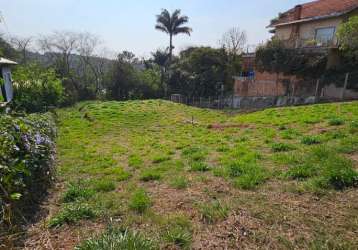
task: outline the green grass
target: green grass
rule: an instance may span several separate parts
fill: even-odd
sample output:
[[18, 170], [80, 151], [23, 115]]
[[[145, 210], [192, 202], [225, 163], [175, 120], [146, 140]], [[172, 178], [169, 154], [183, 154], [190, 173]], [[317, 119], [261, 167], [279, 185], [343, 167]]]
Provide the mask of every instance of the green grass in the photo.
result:
[[145, 190], [141, 188], [134, 191], [129, 200], [129, 208], [139, 213], [143, 213], [144, 212], [151, 206], [151, 200], [149, 196], [145, 191]]
[[[300, 249], [310, 248], [300, 237], [308, 238], [307, 242], [313, 241], [318, 228], [330, 239], [343, 239], [349, 245], [357, 244], [355, 194], [357, 186], [358, 120], [358, 102], [323, 104], [308, 106], [276, 108], [250, 113], [239, 113], [235, 111], [221, 111], [195, 108], [160, 100], [119, 102], [84, 102], [72, 107], [58, 110], [59, 134], [57, 141], [58, 178], [63, 184], [59, 196], [59, 210], [50, 220], [50, 225], [57, 226], [69, 224], [68, 230], [73, 233], [82, 231], [80, 220], [90, 219], [99, 224], [115, 220], [129, 232], [138, 232], [142, 238], [158, 243], [158, 248], [174, 249], [195, 247], [210, 248], [202, 243], [209, 238], [216, 238], [215, 233], [228, 236], [221, 230], [227, 226], [224, 221], [229, 214], [244, 216], [246, 225], [251, 225], [249, 235], [244, 241], [248, 249], [256, 249], [266, 245], [276, 249], [283, 249], [295, 246]], [[102, 235], [109, 238], [108, 243], [115, 242], [124, 234], [120, 229], [113, 235], [107, 231]], [[229, 237], [221, 240], [234, 249], [235, 241]], [[291, 209], [297, 204], [305, 208], [304, 214]], [[102, 234], [90, 239], [100, 245]], [[229, 125], [222, 129], [214, 129], [213, 124]], [[173, 218], [171, 214], [183, 214], [184, 219]], [[325, 224], [327, 220], [320, 211], [324, 211], [329, 217], [328, 223], [334, 227]], [[202, 230], [208, 223], [212, 224], [209, 230]], [[85, 241], [89, 236], [84, 233], [80, 238]], [[86, 112], [92, 121], [83, 118]]]
[[177, 189], [186, 189], [189, 185], [189, 180], [184, 176], [177, 176], [173, 178], [170, 183], [170, 186]]
[[129, 229], [123, 230], [124, 229], [110, 227], [102, 234], [96, 237], [91, 238], [86, 240], [81, 244], [74, 249], [79, 250], [110, 250], [114, 249], [143, 250], [152, 250], [157, 249], [156, 244], [151, 240], [143, 236], [138, 232], [127, 230]]
[[229, 214], [229, 207], [225, 204], [223, 202], [217, 201], [212, 201], [214, 202], [206, 203], [202, 203], [198, 205], [202, 220], [206, 223], [211, 224], [218, 222], [227, 218]]
[[96, 217], [96, 212], [89, 205], [85, 204], [68, 204], [55, 216], [51, 218], [49, 222], [48, 221], [48, 226], [51, 228], [60, 226], [64, 224], [73, 224], [81, 220], [88, 219], [92, 219]]

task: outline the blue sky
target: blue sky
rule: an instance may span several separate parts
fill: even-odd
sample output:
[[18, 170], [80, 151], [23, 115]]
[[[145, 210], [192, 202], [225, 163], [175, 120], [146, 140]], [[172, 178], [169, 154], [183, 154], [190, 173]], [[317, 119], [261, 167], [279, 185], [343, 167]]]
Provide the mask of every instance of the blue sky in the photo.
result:
[[256, 44], [268, 39], [270, 35], [265, 27], [269, 24], [270, 19], [274, 18], [278, 14], [300, 3], [309, 2], [304, 0], [174, 0], [37, 0], [0, 0], [0, 10], [7, 24], [0, 24], [0, 32], [20, 36], [35, 36], [41, 34], [46, 34], [56, 30], [87, 31], [100, 36], [104, 46], [114, 51], [129, 50], [140, 56], [148, 56], [152, 50], [167, 47], [168, 39], [166, 35], [155, 30], [155, 15], [159, 13], [162, 8], [173, 10], [177, 8], [181, 9], [182, 13], [190, 17], [190, 26], [194, 29], [191, 37], [183, 35], [177, 36], [174, 41], [177, 51], [190, 45], [203, 45], [216, 46], [223, 33], [235, 25], [247, 31], [249, 44]]

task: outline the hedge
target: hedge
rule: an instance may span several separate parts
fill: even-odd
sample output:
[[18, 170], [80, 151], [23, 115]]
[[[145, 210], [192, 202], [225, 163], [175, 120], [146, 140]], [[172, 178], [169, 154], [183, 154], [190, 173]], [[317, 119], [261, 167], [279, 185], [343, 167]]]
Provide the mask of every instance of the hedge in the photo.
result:
[[11, 226], [25, 223], [28, 217], [27, 215], [31, 214], [39, 200], [45, 195], [47, 187], [51, 184], [54, 171], [53, 165], [55, 152], [54, 140], [56, 136], [56, 128], [53, 114], [47, 113], [45, 114], [33, 114], [23, 117], [16, 117], [0, 114], [0, 234], [8, 231]]

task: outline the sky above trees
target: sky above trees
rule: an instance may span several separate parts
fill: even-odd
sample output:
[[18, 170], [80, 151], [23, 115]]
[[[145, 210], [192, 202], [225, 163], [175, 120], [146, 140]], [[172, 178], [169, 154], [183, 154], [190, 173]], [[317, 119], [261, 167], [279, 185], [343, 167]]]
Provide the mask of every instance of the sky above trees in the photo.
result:
[[233, 27], [237, 26], [247, 31], [248, 44], [255, 45], [271, 37], [266, 28], [270, 20], [278, 14], [300, 3], [309, 2], [305, 0], [205, 0], [109, 0], [102, 1], [94, 0], [0, 0], [0, 11], [5, 20], [0, 26], [0, 33], [21, 36], [36, 36], [42, 34], [47, 34], [53, 31], [69, 30], [79, 32], [86, 31], [100, 36], [104, 46], [114, 51], [128, 50], [145, 57], [149, 56], [151, 52], [158, 48], [164, 48], [168, 46], [168, 37], [163, 33], [159, 32], [154, 29], [156, 19], [155, 15], [160, 13], [162, 8], [166, 8], [171, 11], [178, 8], [191, 19], [189, 24], [193, 29], [192, 36], [176, 36], [174, 42], [176, 46], [175, 53], [188, 46], [197, 45], [218, 46], [218, 41], [224, 32]]

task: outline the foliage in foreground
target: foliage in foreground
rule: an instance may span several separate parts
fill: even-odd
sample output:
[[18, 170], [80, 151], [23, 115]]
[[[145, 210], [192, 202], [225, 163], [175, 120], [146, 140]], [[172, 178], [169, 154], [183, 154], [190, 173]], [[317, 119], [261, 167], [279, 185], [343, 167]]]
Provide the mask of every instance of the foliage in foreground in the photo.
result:
[[0, 203], [1, 207], [0, 214], [1, 225], [9, 225], [24, 212], [22, 208], [27, 204], [32, 203], [42, 196], [52, 180], [52, 175], [54, 171], [52, 165], [54, 158], [55, 149], [53, 141], [56, 135], [55, 124], [51, 114], [35, 115], [36, 114], [25, 117], [14, 117], [6, 115], [0, 117]]
[[79, 246], [74, 249], [79, 250], [112, 250], [116, 249], [137, 250], [151, 250], [158, 249], [153, 241], [149, 239], [145, 238], [140, 234], [134, 231], [124, 230], [117, 228], [110, 227], [108, 230], [101, 235], [97, 237], [92, 238], [85, 241]]

